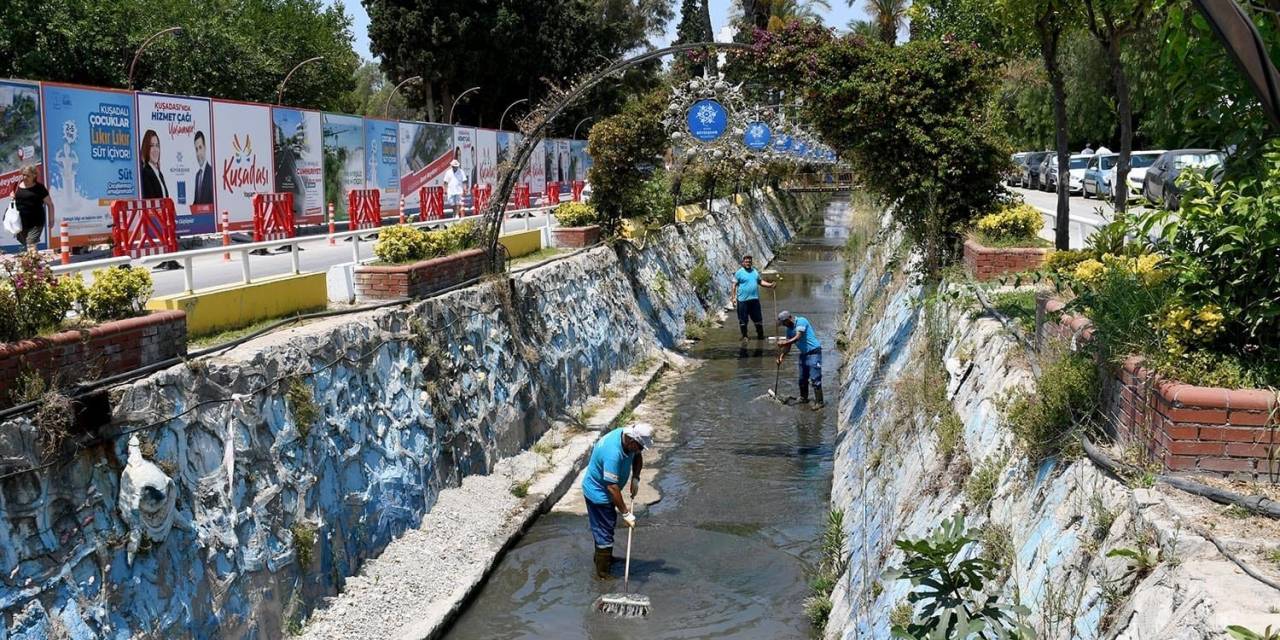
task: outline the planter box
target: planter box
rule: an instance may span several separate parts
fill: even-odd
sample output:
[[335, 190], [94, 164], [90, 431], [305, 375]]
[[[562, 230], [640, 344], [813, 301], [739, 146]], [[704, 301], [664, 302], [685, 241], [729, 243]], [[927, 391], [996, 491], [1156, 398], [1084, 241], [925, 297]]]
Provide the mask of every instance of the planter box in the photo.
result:
[[355, 287], [357, 299], [363, 301], [376, 301], [424, 297], [485, 274], [487, 263], [486, 252], [482, 249], [472, 249], [450, 255], [405, 265], [387, 266], [356, 266], [355, 271]]
[[187, 337], [186, 314], [181, 311], [161, 311], [134, 318], [104, 323], [87, 329], [64, 331], [50, 336], [0, 344], [0, 406], [12, 406], [11, 395], [20, 376], [36, 373], [46, 380], [64, 386], [120, 373], [187, 354]]
[[553, 230], [556, 248], [581, 248], [593, 245], [599, 242], [601, 237], [600, 227], [596, 225], [581, 227], [561, 227]]
[[971, 237], [966, 239], [963, 256], [966, 270], [978, 280], [987, 280], [1009, 273], [1017, 273], [1037, 269], [1042, 265], [1048, 250], [1044, 248], [990, 248]]

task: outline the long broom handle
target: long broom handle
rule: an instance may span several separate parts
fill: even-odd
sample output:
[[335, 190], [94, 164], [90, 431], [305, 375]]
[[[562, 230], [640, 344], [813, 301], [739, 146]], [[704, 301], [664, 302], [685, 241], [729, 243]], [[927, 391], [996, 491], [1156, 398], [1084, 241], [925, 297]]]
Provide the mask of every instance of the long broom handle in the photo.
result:
[[628, 536], [624, 570], [624, 594], [629, 593], [628, 582], [629, 584], [629, 571], [632, 535], [635, 526], [628, 526]]

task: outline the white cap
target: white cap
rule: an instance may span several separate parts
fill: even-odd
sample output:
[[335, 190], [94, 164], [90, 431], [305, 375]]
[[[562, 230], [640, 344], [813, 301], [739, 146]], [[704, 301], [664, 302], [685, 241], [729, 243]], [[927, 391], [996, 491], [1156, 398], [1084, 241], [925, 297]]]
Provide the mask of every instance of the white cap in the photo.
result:
[[455, 159], [450, 162], [450, 166], [454, 168], [460, 167], [460, 163], [459, 161]]
[[624, 428], [623, 434], [641, 444], [642, 449], [647, 449], [651, 447], [653, 442], [653, 427], [647, 423], [641, 422], [637, 422]]

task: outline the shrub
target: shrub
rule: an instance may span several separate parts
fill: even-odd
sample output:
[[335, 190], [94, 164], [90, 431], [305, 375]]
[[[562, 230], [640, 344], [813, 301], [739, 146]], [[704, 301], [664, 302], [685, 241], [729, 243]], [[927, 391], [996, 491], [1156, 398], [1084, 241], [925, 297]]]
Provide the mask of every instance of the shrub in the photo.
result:
[[442, 234], [447, 250], [440, 256], [472, 248], [476, 243], [476, 225], [472, 220], [451, 225], [440, 231], [427, 232], [428, 236], [438, 233]]
[[706, 263], [705, 256], [700, 255], [694, 267], [689, 273], [689, 281], [693, 286], [698, 297], [704, 300], [709, 296], [712, 276], [709, 268]]
[[1044, 270], [1049, 273], [1061, 277], [1074, 273], [1075, 267], [1081, 262], [1096, 257], [1091, 251], [1083, 250], [1068, 250], [1064, 251], [1058, 250], [1049, 253], [1043, 265]]
[[565, 227], [579, 227], [597, 224], [598, 220], [598, 213], [592, 204], [577, 202], [565, 202], [557, 206], [554, 212], [558, 225]]
[[381, 230], [377, 241], [374, 247], [374, 254], [380, 260], [387, 263], [400, 264], [419, 260], [425, 253], [426, 238], [422, 230], [406, 225], [398, 225]]
[[33, 252], [23, 252], [15, 256], [4, 258], [0, 263], [0, 274], [5, 277], [7, 286], [0, 293], [0, 313], [13, 315], [1, 319], [0, 336], [7, 341], [29, 338], [60, 326], [68, 314], [84, 297], [84, 286], [80, 278], [59, 278], [52, 271], [50, 263], [42, 256]]
[[1098, 368], [1087, 356], [1077, 353], [1070, 353], [1046, 363], [1033, 392], [1017, 392], [1005, 407], [1006, 418], [1011, 429], [1034, 465], [1074, 447], [1076, 436], [1084, 425], [1097, 416], [1099, 391]]
[[1033, 241], [1038, 239], [1038, 235], [1043, 225], [1043, 218], [1038, 210], [1028, 204], [1011, 204], [1004, 207], [979, 219], [976, 226], [981, 238], [999, 243]]
[[994, 496], [1000, 477], [1005, 465], [1004, 459], [993, 456], [983, 461], [972, 473], [966, 481], [964, 488], [966, 499], [972, 507], [984, 511]]
[[109, 321], [132, 317], [141, 313], [146, 302], [153, 293], [153, 279], [147, 270], [124, 267], [115, 267], [94, 271], [94, 282], [89, 288], [84, 299], [84, 312], [87, 317], [97, 321]]

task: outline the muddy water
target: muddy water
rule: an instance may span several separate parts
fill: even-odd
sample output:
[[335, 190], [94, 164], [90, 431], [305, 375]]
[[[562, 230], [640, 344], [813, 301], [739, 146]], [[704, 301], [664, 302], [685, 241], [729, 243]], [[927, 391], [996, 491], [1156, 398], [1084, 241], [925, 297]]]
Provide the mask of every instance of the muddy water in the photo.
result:
[[[637, 413], [660, 424], [653, 487], [642, 492], [640, 502], [657, 502], [641, 509], [631, 560], [632, 591], [650, 596], [654, 607], [649, 618], [618, 621], [595, 613], [590, 605], [601, 592], [620, 590], [620, 580], [605, 584], [591, 579], [592, 542], [577, 492], [568, 494], [557, 509], [543, 517], [501, 563], [482, 592], [446, 637], [457, 640], [524, 639], [809, 638], [811, 631], [803, 610], [809, 572], [816, 559], [816, 545], [828, 506], [832, 464], [838, 355], [833, 332], [840, 312], [843, 271], [840, 252], [847, 229], [847, 202], [830, 206], [823, 222], [786, 249], [772, 267], [784, 275], [777, 292], [777, 306], [808, 317], [823, 341], [825, 389], [830, 406], [821, 413], [760, 398], [775, 382], [773, 346], [753, 340], [741, 344], [734, 317], [690, 352], [699, 362], [655, 390]], [[795, 354], [783, 363], [779, 395], [797, 395]], [[774, 306], [772, 292], [762, 289], [767, 331]], [[622, 556], [625, 534], [620, 529], [614, 556]]]

